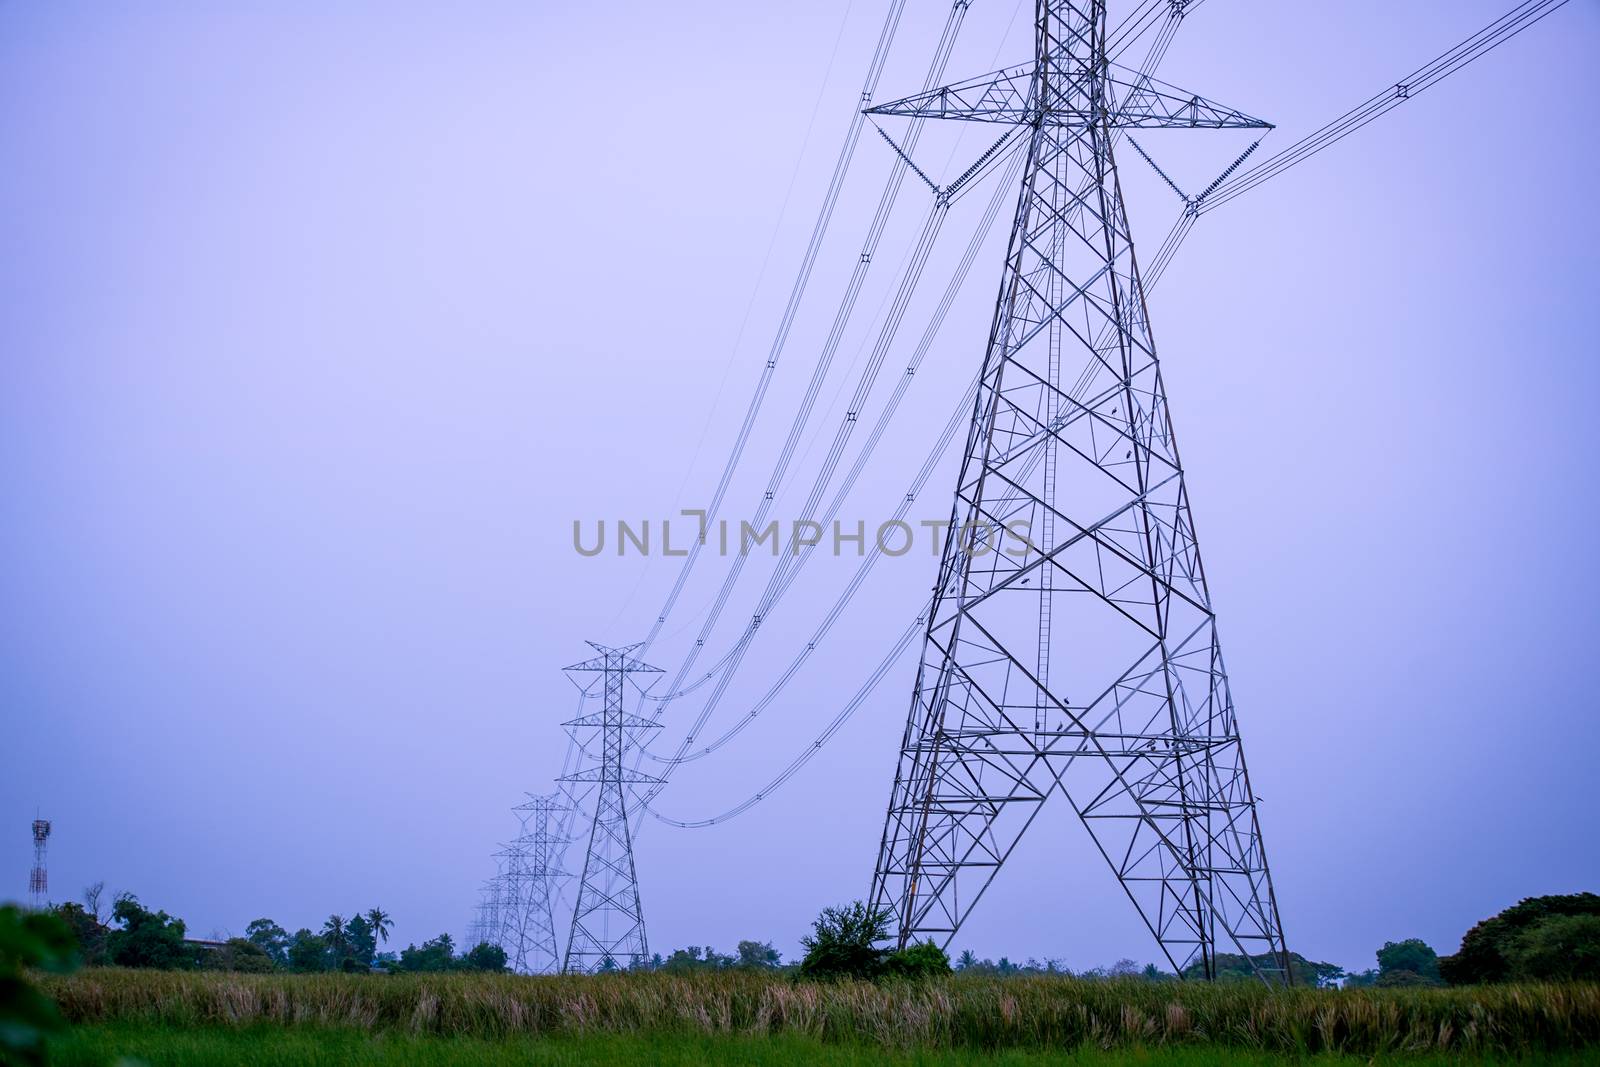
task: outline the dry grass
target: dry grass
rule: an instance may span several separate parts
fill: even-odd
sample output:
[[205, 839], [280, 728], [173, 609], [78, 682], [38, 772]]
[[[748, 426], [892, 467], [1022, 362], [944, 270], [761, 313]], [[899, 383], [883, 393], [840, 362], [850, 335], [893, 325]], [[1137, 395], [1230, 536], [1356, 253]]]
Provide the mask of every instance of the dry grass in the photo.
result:
[[337, 1026], [362, 1030], [469, 1036], [629, 1034], [759, 1036], [779, 1033], [900, 1050], [964, 1048], [1003, 1049], [1209, 1045], [1297, 1054], [1331, 1051], [1357, 1054], [1452, 1053], [1514, 1055], [1583, 1049], [1600, 1044], [1600, 986], [1531, 985], [1442, 990], [1271, 991], [1255, 986], [1082, 981], [1062, 978], [954, 979], [914, 984], [805, 984], [741, 973], [689, 976], [651, 974], [590, 977], [269, 975], [151, 972], [100, 969], [47, 981], [67, 1017], [77, 1022], [154, 1024], [166, 1027], [273, 1025]]

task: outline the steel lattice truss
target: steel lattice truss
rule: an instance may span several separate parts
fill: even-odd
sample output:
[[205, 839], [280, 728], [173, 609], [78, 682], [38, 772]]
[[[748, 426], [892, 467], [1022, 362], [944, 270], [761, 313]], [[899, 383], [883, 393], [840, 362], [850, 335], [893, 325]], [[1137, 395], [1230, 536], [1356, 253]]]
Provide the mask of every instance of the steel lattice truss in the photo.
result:
[[508, 963], [517, 974], [556, 973], [562, 961], [557, 948], [554, 919], [554, 900], [559, 880], [569, 876], [560, 869], [559, 859], [567, 843], [560, 830], [566, 810], [558, 795], [530, 796], [529, 800], [514, 809], [523, 821], [523, 833], [496, 856], [504, 859], [505, 905], [502, 909], [502, 936], [498, 942], [507, 953]]
[[1070, 56], [1063, 53], [1049, 59], [1063, 82], [1053, 91], [1054, 106], [1042, 110], [1036, 103], [1037, 61], [1005, 69], [866, 110], [871, 115], [953, 119], [1026, 125], [1046, 124], [1084, 127], [1098, 118], [1101, 129], [1143, 129], [1185, 127], [1226, 128], [1269, 128], [1269, 124], [1170, 85], [1148, 75], [1107, 62], [1096, 68], [1072, 65]]
[[1243, 953], [1267, 982], [1288, 981], [1284, 943], [1112, 151], [1113, 130], [1126, 127], [1258, 127], [1266, 124], [1169, 87], [1115, 76], [1106, 60], [1104, 0], [1037, 0], [1034, 64], [871, 109], [873, 113], [1015, 122], [1030, 128], [1031, 142], [1003, 280], [957, 492], [951, 537], [945, 547], [874, 880], [873, 899], [892, 913], [900, 944], [927, 937], [948, 944], [1047, 800], [1059, 794], [1083, 823], [1175, 969], [1213, 975], [1218, 952]]
[[479, 901], [475, 909], [474, 916], [467, 929], [466, 947], [470, 948], [485, 943], [499, 945], [501, 937], [500, 909], [504, 893], [503, 886], [504, 864], [497, 856], [498, 869], [495, 876], [480, 885]]
[[[607, 970], [631, 965], [648, 958], [648, 947], [633, 856], [627, 797], [632, 786], [661, 780], [624, 767], [623, 756], [641, 730], [660, 728], [658, 724], [623, 711], [625, 692], [631, 675], [660, 675], [661, 669], [645, 664], [630, 654], [640, 645], [616, 649], [589, 642], [601, 655], [564, 669], [598, 677], [578, 686], [587, 693], [597, 679], [603, 686], [603, 711], [563, 723], [585, 751], [600, 751], [600, 762], [559, 779], [572, 785], [574, 793], [587, 787], [593, 791], [593, 822], [563, 967], [566, 972]], [[649, 687], [632, 683], [641, 693]]]
[[495, 853], [497, 875], [483, 884], [474, 919], [468, 928], [467, 947], [486, 943], [502, 948], [513, 971], [524, 974], [555, 973], [562, 963], [556, 940], [553, 912], [560, 880], [570, 876], [559, 868], [568, 840], [561, 831], [568, 810], [559, 793], [545, 796], [528, 795], [529, 800], [512, 808], [520, 822], [520, 833]]

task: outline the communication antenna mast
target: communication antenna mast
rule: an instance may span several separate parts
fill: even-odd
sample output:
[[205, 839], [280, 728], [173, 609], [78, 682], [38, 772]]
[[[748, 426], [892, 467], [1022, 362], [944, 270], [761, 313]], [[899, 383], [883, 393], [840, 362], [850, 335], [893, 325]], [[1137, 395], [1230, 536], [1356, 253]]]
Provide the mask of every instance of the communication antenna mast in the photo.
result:
[[47, 850], [47, 843], [52, 831], [52, 823], [47, 819], [37, 818], [32, 822], [32, 833], [34, 848], [34, 861], [29, 881], [30, 905], [34, 911], [43, 911], [48, 905], [48, 878], [46, 858]]

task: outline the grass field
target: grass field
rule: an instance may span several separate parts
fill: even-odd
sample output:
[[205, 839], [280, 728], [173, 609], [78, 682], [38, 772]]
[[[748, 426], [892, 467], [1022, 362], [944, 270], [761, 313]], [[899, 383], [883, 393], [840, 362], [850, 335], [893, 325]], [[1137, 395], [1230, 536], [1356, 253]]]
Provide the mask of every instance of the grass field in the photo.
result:
[[625, 975], [595, 977], [263, 975], [92, 970], [46, 982], [76, 1030], [56, 1044], [58, 1063], [105, 1064], [125, 1055], [150, 1064], [557, 1064], [646, 1062], [668, 1064], [1064, 1063], [1173, 1065], [1309, 1062], [1531, 1062], [1571, 1064], [1600, 1060], [1600, 986], [1513, 986], [1442, 990], [1271, 991], [1255, 986], [1081, 981], [1061, 978], [953, 979], [914, 984], [802, 984], [753, 974]]
[[[580, 1067], [645, 1063], [662, 1067], [865, 1067], [888, 1064], [897, 1067], [1044, 1067], [1050, 1065], [1093, 1067], [1277, 1067], [1288, 1062], [1335, 1067], [1354, 1067], [1391, 1062], [1409, 1067], [1507, 1061], [1438, 1053], [1377, 1058], [1329, 1053], [1303, 1057], [1204, 1045], [1166, 1048], [978, 1051], [967, 1049], [895, 1051], [856, 1044], [829, 1043], [796, 1035], [751, 1036], [625, 1035], [603, 1034], [580, 1037], [524, 1037], [492, 1038], [378, 1033], [343, 1028], [205, 1027], [182, 1030], [120, 1024], [80, 1028], [55, 1046], [52, 1062], [57, 1067], [101, 1067], [130, 1060], [158, 1067], [206, 1067], [221, 1064], [261, 1067]], [[1579, 1052], [1520, 1057], [1514, 1062], [1569, 1067], [1594, 1062]]]

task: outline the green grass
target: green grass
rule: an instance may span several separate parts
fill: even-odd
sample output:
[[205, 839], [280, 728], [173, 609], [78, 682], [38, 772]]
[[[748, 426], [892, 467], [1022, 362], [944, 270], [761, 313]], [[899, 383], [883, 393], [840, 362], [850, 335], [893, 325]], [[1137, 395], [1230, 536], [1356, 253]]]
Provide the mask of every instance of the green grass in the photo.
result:
[[[120, 1024], [80, 1028], [54, 1045], [51, 1062], [58, 1067], [100, 1067], [129, 1059], [157, 1067], [207, 1067], [224, 1064], [251, 1067], [586, 1067], [614, 1064], [650, 1064], [662, 1067], [730, 1067], [862, 1067], [885, 1064], [901, 1067], [1042, 1067], [1049, 1065], [1093, 1067], [1275, 1067], [1288, 1063], [1348, 1067], [1389, 1061], [1335, 1054], [1302, 1057], [1211, 1047], [1103, 1050], [1088, 1048], [1056, 1051], [1011, 1049], [992, 1052], [945, 1050], [892, 1051], [855, 1044], [832, 1044], [796, 1035], [755, 1036], [623, 1035], [500, 1039], [367, 1032], [345, 1028], [211, 1027], [174, 1031], [157, 1026]], [[1489, 1061], [1434, 1054], [1404, 1057], [1400, 1062], [1412, 1067]], [[1524, 1063], [1575, 1067], [1589, 1061], [1574, 1052], [1518, 1060]]]
[[1252, 984], [1098, 982], [1059, 978], [955, 978], [921, 983], [795, 983], [782, 978], [735, 972], [684, 976], [641, 974], [534, 978], [462, 974], [382, 976], [143, 972], [102, 969], [44, 981], [68, 1019], [96, 1034], [124, 1025], [131, 1039], [165, 1042], [155, 1064], [181, 1061], [174, 1041], [225, 1042], [238, 1032], [253, 1035], [243, 1048], [299, 1042], [311, 1050], [328, 1041], [416, 1041], [483, 1040], [488, 1048], [534, 1048], [532, 1063], [579, 1042], [634, 1042], [634, 1057], [655, 1045], [677, 1051], [708, 1040], [734, 1058], [696, 1062], [757, 1062], [738, 1049], [776, 1049], [789, 1040], [838, 1051], [841, 1063], [880, 1062], [884, 1054], [908, 1056], [907, 1063], [962, 1062], [977, 1051], [1028, 1054], [1078, 1049], [1127, 1050], [1130, 1063], [1178, 1063], [1239, 1062], [1245, 1053], [1300, 1057], [1328, 1053], [1387, 1059], [1444, 1055], [1496, 1062], [1512, 1057], [1600, 1051], [1600, 985], [1497, 986], [1467, 989], [1271, 990]]

